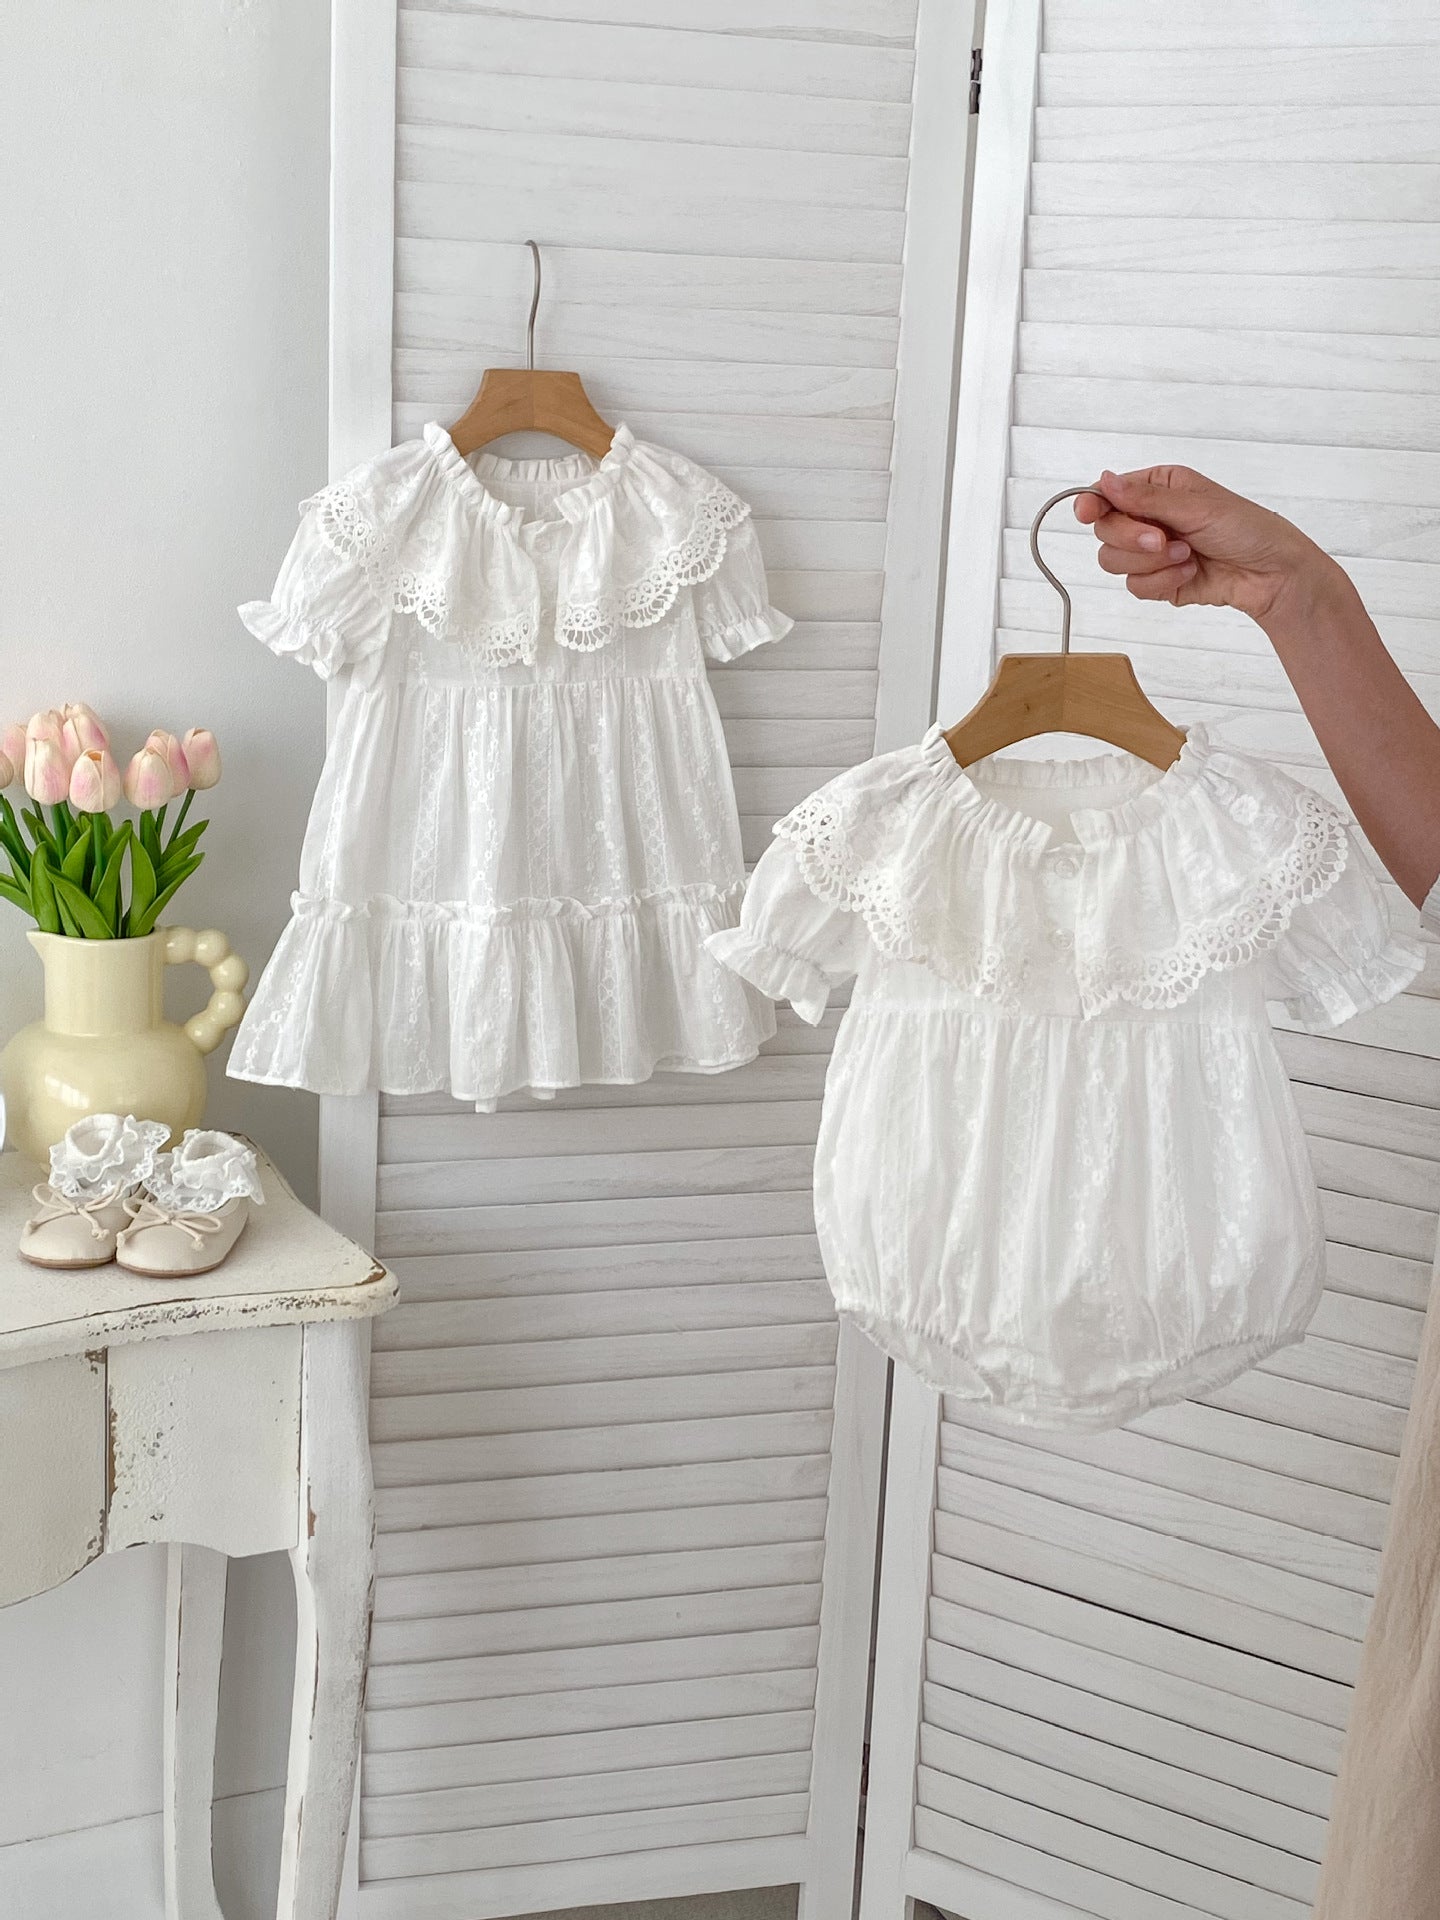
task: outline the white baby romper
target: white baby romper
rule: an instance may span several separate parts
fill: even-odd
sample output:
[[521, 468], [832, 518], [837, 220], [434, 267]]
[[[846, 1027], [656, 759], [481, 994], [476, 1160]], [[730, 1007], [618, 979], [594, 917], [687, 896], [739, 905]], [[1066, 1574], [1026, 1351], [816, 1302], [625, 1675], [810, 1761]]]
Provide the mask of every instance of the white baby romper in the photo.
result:
[[510, 1090], [642, 1081], [658, 1068], [716, 1073], [751, 1059], [775, 1027], [769, 1002], [704, 952], [704, 936], [737, 920], [744, 870], [730, 767], [705, 667], [781, 637], [793, 623], [772, 608], [748, 508], [730, 489], [682, 456], [639, 441], [622, 425], [603, 459], [464, 457], [433, 422], [420, 438], [382, 454], [308, 500], [271, 598], [241, 607], [244, 624], [271, 648], [342, 682], [343, 698], [307, 829], [292, 915], [237, 1034], [229, 1069], [235, 1077], [335, 1094], [445, 1090], [485, 1108]]
[[739, 928], [711, 936], [711, 953], [816, 1022], [834, 985], [857, 976], [827, 1076], [815, 1168], [816, 1229], [837, 1307], [931, 1383], [1021, 1423], [1076, 1427], [1116, 1425], [1149, 1406], [1212, 1389], [1304, 1332], [1324, 1281], [1325, 1250], [1313, 1170], [1265, 1006], [1271, 998], [1306, 1026], [1330, 1026], [1401, 991], [1422, 965], [1418, 945], [1391, 932], [1384, 898], [1344, 820], [1322, 797], [1267, 765], [1227, 751], [1196, 726], [1166, 772], [1124, 753], [1061, 763], [989, 758], [961, 770], [937, 727], [919, 745], [879, 757], [830, 782], [781, 821], [751, 880]]

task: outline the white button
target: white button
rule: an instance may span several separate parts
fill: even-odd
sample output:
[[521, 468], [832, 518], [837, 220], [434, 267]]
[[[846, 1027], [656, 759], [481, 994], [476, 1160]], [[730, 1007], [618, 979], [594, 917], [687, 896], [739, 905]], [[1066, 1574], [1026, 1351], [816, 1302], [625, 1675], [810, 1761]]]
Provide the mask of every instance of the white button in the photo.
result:
[[1072, 877], [1079, 872], [1079, 863], [1073, 855], [1068, 853], [1062, 853], [1055, 856], [1053, 863], [1054, 871], [1060, 876], [1066, 878]]
[[1066, 929], [1062, 927], [1057, 927], [1051, 930], [1049, 937], [1052, 944], [1057, 948], [1063, 950], [1070, 948], [1073, 944], [1073, 935]]

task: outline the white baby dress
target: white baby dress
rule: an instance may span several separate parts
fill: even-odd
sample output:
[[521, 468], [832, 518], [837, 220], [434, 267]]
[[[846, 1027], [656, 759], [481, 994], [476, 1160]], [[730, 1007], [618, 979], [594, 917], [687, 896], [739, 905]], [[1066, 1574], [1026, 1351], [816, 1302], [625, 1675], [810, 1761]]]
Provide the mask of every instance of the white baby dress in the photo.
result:
[[781, 821], [753, 876], [738, 928], [711, 936], [710, 952], [814, 1023], [834, 986], [856, 975], [827, 1077], [815, 1169], [815, 1222], [836, 1306], [937, 1388], [990, 1404], [1001, 1418], [1045, 1426], [1113, 1426], [1158, 1403], [1212, 1389], [1305, 1330], [1323, 1282], [1325, 1252], [1313, 1170], [1265, 1006], [1276, 999], [1303, 1025], [1330, 1026], [1401, 991], [1421, 966], [1420, 948], [1391, 932], [1384, 898], [1343, 819], [1324, 798], [1270, 767], [1228, 751], [1197, 727], [1164, 773], [1126, 753], [1058, 763], [990, 758], [961, 770], [937, 727], [917, 746], [880, 756], [828, 783]]
[[345, 691], [307, 830], [292, 915], [237, 1033], [229, 1069], [235, 1077], [335, 1094], [446, 1090], [486, 1108], [510, 1090], [642, 1081], [658, 1068], [716, 1073], [751, 1059], [775, 1027], [771, 1004], [704, 952], [704, 936], [737, 921], [744, 873], [732, 779], [705, 660], [727, 661], [783, 635], [793, 623], [771, 607], [749, 508], [725, 485], [680, 455], [640, 441], [623, 425], [599, 462], [582, 453], [537, 461], [461, 455], [445, 430], [434, 424], [309, 499], [271, 598], [241, 607], [243, 622], [271, 648], [342, 682]]

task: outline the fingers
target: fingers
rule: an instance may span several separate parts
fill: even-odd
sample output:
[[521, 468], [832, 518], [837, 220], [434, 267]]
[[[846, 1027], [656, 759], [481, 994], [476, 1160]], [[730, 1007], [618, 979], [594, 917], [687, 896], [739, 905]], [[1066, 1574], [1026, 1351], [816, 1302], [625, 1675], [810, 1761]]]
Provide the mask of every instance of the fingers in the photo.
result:
[[1198, 564], [1193, 558], [1177, 565], [1166, 565], [1154, 571], [1129, 574], [1126, 580], [1127, 589], [1134, 598], [1147, 601], [1161, 601], [1176, 605], [1182, 604], [1183, 592], [1195, 578], [1198, 571]]
[[1106, 470], [1101, 476], [1098, 489], [1112, 508], [1134, 519], [1156, 521], [1182, 535], [1200, 530], [1226, 491], [1188, 467], [1168, 465], [1118, 474]]
[[1097, 556], [1101, 570], [1114, 575], [1145, 575], [1171, 567], [1190, 559], [1192, 550], [1187, 542], [1167, 538], [1162, 530], [1153, 529], [1160, 537], [1154, 542], [1146, 541], [1144, 548], [1113, 542], [1107, 537]]

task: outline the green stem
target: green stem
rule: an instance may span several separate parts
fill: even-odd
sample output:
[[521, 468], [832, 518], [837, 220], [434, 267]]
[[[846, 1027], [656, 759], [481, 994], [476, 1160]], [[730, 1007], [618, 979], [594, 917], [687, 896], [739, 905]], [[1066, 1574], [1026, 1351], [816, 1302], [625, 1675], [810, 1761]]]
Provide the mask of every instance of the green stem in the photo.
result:
[[194, 797], [194, 789], [189, 789], [186, 794], [166, 843], [166, 851], [173, 845], [183, 826]]

